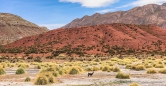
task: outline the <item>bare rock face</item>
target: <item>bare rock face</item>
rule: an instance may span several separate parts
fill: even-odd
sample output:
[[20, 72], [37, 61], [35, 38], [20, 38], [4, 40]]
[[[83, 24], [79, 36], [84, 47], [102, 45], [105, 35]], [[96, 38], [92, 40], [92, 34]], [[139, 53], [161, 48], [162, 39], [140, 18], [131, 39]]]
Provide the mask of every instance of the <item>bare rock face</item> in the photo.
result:
[[130, 10], [126, 11], [121, 11], [113, 12], [102, 14], [97, 13], [91, 16], [84, 16], [84, 17], [80, 19], [76, 19], [74, 20], [70, 23], [64, 26], [63, 28], [67, 28], [83, 26], [87, 26], [103, 24], [119, 23], [132, 24], [142, 24], [144, 25], [149, 24], [153, 24], [161, 27], [166, 28], [166, 3], [165, 3], [161, 5], [153, 4], [145, 5], [141, 7], [136, 7]]
[[6, 13], [0, 13], [0, 45], [5, 45], [15, 41], [19, 39], [24, 37], [33, 35], [40, 34], [44, 32], [47, 32], [48, 30], [47, 28], [43, 27], [41, 27], [37, 26], [37, 25], [25, 20], [18, 16], [12, 14]]

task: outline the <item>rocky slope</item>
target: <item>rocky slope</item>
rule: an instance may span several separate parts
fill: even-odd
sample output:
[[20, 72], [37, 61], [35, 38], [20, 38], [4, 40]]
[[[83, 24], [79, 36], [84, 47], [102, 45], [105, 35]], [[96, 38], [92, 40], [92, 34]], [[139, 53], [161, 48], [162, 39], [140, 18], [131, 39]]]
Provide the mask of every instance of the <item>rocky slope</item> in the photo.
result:
[[32, 22], [27, 21], [20, 17], [12, 14], [6, 13], [0, 13], [0, 45], [5, 45], [12, 42], [24, 37], [29, 36], [30, 36], [43, 33], [43, 32], [47, 32], [48, 30], [48, 29], [44, 27], [40, 27], [35, 24], [31, 23]]
[[25, 48], [22, 50], [28, 50], [27, 47], [31, 50], [27, 51], [29, 52], [32, 50], [38, 52], [38, 53], [45, 52], [45, 53], [52, 52], [60, 54], [63, 53], [69, 54], [73, 53], [80, 54], [82, 55], [83, 53], [92, 54], [98, 54], [119, 53], [126, 53], [124, 54], [135, 52], [154, 51], [154, 50], [159, 51], [165, 51], [166, 49], [166, 37], [165, 32], [166, 34], [166, 29], [161, 28], [157, 26], [151, 25], [142, 25], [122, 24], [115, 23], [113, 24], [109, 24], [99, 25], [89, 26], [79, 27], [67, 29], [59, 29], [53, 30], [43, 34], [37, 35], [36, 36], [26, 37], [22, 39], [10, 44], [8, 47], [12, 48], [16, 47], [20, 47]]
[[76, 19], [74, 20], [70, 23], [64, 26], [63, 28], [67, 28], [83, 26], [87, 26], [103, 24], [119, 23], [132, 24], [144, 24], [142, 25], [152, 24], [162, 27], [166, 27], [166, 3], [165, 3], [161, 5], [153, 4], [145, 5], [141, 7], [137, 7], [127, 11], [121, 11], [113, 12], [102, 14], [97, 13], [91, 16], [87, 16], [87, 15], [80, 19]]

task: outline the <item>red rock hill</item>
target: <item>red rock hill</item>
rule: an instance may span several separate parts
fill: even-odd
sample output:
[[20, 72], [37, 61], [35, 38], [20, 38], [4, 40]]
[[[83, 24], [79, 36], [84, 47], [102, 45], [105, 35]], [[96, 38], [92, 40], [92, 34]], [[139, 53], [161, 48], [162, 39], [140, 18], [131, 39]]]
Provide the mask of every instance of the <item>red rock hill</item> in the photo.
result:
[[60, 28], [62, 29], [56, 29], [39, 35], [22, 38], [22, 39], [8, 45], [8, 47], [12, 48], [15, 47], [22, 47], [26, 48], [32, 46], [37, 49], [38, 52], [43, 52], [47, 53], [50, 52], [57, 51], [58, 54], [63, 53], [71, 54], [76, 52], [78, 54], [83, 53], [94, 54], [113, 53], [111, 52], [118, 53], [125, 52], [123, 53], [135, 52], [142, 51], [140, 52], [149, 51], [155, 51], [153, 50], [161, 51], [165, 51], [166, 47], [166, 29], [161, 28], [157, 26], [151, 25], [141, 25], [123, 24], [119, 24], [115, 23], [113, 24], [98, 25], [92, 26], [87, 26], [75, 28], [66, 29]]

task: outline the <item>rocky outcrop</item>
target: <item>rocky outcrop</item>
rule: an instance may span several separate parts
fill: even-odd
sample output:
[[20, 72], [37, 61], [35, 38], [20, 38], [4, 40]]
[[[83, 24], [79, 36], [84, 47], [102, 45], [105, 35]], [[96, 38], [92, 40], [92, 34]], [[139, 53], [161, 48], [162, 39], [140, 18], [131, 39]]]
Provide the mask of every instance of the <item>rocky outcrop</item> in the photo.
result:
[[80, 19], [78, 19], [78, 18], [74, 20], [70, 23], [64, 26], [63, 28], [69, 28], [74, 27], [87, 26], [103, 24], [119, 23], [130, 24], [141, 24], [145, 25], [150, 24], [156, 25], [161, 27], [166, 28], [166, 3], [165, 3], [161, 5], [153, 4], [145, 5], [141, 7], [136, 7], [130, 10], [126, 11], [121, 11], [113, 12], [102, 14], [97, 13], [91, 16], [87, 16], [87, 15]]
[[6, 13], [0, 13], [0, 45], [5, 45], [20, 39], [27, 36], [30, 36], [43, 33], [43, 32], [47, 32], [48, 30], [48, 29], [44, 27], [40, 27], [35, 24], [25, 20], [22, 18], [18, 16], [12, 14]]

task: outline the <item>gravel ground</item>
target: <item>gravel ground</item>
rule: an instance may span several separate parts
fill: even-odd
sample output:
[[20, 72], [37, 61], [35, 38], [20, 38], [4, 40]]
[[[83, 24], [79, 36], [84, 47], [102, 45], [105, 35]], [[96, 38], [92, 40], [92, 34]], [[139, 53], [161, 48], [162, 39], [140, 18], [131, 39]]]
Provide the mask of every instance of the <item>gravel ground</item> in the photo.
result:
[[[137, 71], [126, 69], [123, 68], [125, 67], [120, 67], [122, 72], [129, 74], [130, 74], [130, 79], [119, 79], [115, 78], [115, 77], [117, 73], [115, 72], [109, 72], [95, 71], [93, 76], [92, 77], [88, 77], [87, 74], [87, 72], [85, 73], [74, 75], [66, 75], [56, 78], [61, 82], [56, 84], [44, 85], [47, 86], [129, 86], [129, 84], [133, 82], [137, 82], [141, 86], [166, 86], [166, 75], [164, 74], [158, 74], [160, 73], [154, 74], [146, 74], [146, 70], [141, 71]], [[23, 75], [15, 75], [15, 70], [7, 70], [7, 75], [4, 75], [0, 76], [0, 86], [36, 86], [38, 85], [34, 85], [33, 82], [36, 75], [39, 70], [37, 70], [29, 69], [28, 71], [27, 69], [27, 74]], [[32, 82], [24, 82], [24, 80], [28, 75], [32, 80]]]

